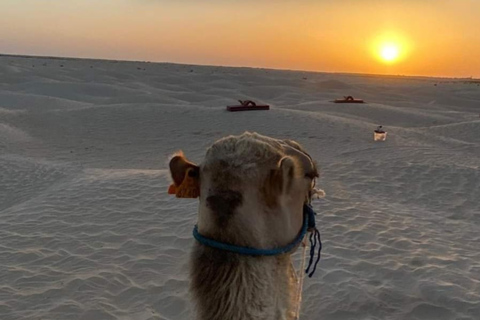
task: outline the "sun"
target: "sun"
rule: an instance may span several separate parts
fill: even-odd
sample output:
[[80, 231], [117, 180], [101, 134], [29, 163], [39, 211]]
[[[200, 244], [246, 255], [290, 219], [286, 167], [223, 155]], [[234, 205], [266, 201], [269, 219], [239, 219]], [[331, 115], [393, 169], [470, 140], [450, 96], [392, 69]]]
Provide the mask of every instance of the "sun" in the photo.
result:
[[388, 31], [384, 31], [372, 37], [369, 43], [370, 51], [374, 59], [383, 64], [392, 66], [400, 63], [411, 57], [413, 48], [413, 44], [409, 36], [400, 30], [390, 30]]
[[385, 44], [381, 46], [380, 51], [380, 55], [382, 59], [386, 62], [390, 63], [394, 62], [398, 59], [400, 51], [398, 45], [394, 44]]

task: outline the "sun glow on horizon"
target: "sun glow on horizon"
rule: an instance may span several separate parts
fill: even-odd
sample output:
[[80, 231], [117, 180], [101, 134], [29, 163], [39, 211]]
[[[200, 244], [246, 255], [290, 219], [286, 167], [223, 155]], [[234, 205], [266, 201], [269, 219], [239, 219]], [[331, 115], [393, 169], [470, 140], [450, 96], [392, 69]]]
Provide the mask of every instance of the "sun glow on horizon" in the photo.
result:
[[390, 32], [377, 37], [372, 44], [372, 52], [377, 59], [386, 64], [392, 64], [400, 62], [406, 58], [410, 50], [411, 45], [407, 39], [403, 36], [398, 33], [394, 33]]
[[398, 0], [380, 1], [368, 0], [346, 1], [277, 0], [273, 6], [271, 1], [169, 1], [165, 0], [149, 1], [88, 0], [76, 1], [48, 0], [48, 7], [43, 0], [1, 0], [0, 9], [5, 13], [0, 24], [0, 53], [161, 62], [331, 72], [433, 76], [480, 77], [480, 37], [479, 0], [436, 1], [434, 7], [431, 1], [412, 1]]

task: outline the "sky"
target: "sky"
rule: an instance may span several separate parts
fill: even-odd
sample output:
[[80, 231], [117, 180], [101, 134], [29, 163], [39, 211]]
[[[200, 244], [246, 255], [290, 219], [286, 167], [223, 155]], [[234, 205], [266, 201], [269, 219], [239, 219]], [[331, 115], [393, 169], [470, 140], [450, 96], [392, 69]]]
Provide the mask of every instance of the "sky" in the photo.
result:
[[[239, 66], [333, 72], [460, 77], [480, 77], [480, 0], [170, 0], [0, 0], [0, 53], [165, 62], [230, 66]], [[388, 62], [384, 50], [393, 54]]]

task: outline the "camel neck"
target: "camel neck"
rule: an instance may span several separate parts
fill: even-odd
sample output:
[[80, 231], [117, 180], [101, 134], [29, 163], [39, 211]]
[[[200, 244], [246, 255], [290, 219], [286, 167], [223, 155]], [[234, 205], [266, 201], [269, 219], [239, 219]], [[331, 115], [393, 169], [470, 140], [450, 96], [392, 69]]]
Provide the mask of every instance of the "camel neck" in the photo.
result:
[[270, 320], [291, 319], [285, 315], [292, 310], [291, 286], [295, 282], [291, 280], [292, 273], [289, 255], [269, 257], [265, 256], [257, 257], [241, 255], [196, 244], [192, 255], [191, 266], [192, 292], [197, 303], [198, 320], [219, 320], [230, 319], [234, 320], [255, 319]]

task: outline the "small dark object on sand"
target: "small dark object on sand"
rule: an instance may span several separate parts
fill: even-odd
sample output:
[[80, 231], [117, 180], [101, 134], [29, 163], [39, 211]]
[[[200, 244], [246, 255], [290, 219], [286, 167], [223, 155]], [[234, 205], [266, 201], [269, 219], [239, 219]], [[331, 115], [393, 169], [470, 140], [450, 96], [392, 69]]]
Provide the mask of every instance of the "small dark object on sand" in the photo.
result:
[[356, 99], [351, 96], [346, 96], [342, 99], [337, 99], [333, 101], [336, 103], [363, 103], [365, 102], [361, 99]]
[[228, 106], [226, 107], [227, 111], [233, 112], [238, 111], [242, 111], [261, 110], [269, 110], [269, 105], [257, 105], [254, 101], [248, 100], [238, 100], [240, 103], [240, 105], [234, 106]]

